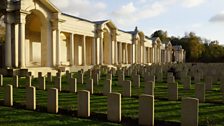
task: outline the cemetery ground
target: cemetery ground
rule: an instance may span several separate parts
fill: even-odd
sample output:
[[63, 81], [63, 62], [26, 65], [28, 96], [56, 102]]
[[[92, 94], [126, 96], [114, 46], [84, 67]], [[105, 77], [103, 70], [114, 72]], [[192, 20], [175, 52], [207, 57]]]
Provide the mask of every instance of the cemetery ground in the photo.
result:
[[[36, 125], [40, 124], [53, 125], [68, 125], [72, 124], [83, 125], [83, 124], [90, 125], [138, 125], [138, 119], [139, 103], [138, 96], [143, 94], [144, 88], [144, 80], [145, 79], [141, 78], [141, 86], [142, 87], [138, 88], [132, 85], [132, 97], [122, 97], [121, 103], [122, 105], [121, 113], [122, 115], [122, 123], [114, 123], [107, 121], [107, 96], [102, 95], [103, 85], [106, 79], [106, 75], [102, 74], [101, 78], [98, 85], [94, 85], [94, 94], [90, 96], [90, 110], [91, 114], [90, 118], [77, 118], [77, 93], [69, 93], [69, 85], [66, 80], [66, 76], [62, 76], [62, 91], [58, 95], [59, 114], [53, 114], [47, 113], [47, 99], [48, 94], [47, 90], [51, 88], [55, 87], [54, 82], [46, 82], [46, 91], [40, 90], [37, 87], [36, 94], [36, 103], [37, 107], [35, 111], [26, 110], [26, 90], [25, 86], [26, 80], [25, 78], [19, 78], [19, 88], [13, 87], [13, 100], [14, 104], [12, 108], [4, 106], [3, 102], [5, 89], [6, 84], [12, 84], [13, 82], [12, 77], [4, 77], [4, 83], [3, 87], [0, 87], [0, 125]], [[183, 85], [178, 79], [178, 91], [179, 95], [178, 101], [169, 101], [167, 97], [168, 93], [167, 84], [165, 81], [161, 82], [156, 82], [154, 92], [155, 101], [154, 105], [155, 113], [154, 117], [155, 121], [155, 125], [180, 125], [181, 115], [181, 98], [186, 97], [195, 97], [194, 83], [192, 83], [190, 90], [183, 90]], [[223, 95], [220, 91], [220, 82], [218, 82], [213, 84], [213, 87], [211, 91], [206, 91], [206, 102], [199, 105], [199, 125], [224, 125], [224, 112]], [[112, 92], [117, 92], [122, 93], [122, 87], [117, 84], [117, 76], [113, 76], [112, 83]], [[82, 84], [77, 83], [77, 90], [82, 90], [86, 89], [86, 83]], [[38, 87], [38, 79], [34, 78], [32, 81], [32, 86]], [[131, 80], [130, 76], [126, 76], [124, 80]], [[72, 76], [77, 77], [77, 72]], [[85, 75], [84, 82], [88, 79]]]

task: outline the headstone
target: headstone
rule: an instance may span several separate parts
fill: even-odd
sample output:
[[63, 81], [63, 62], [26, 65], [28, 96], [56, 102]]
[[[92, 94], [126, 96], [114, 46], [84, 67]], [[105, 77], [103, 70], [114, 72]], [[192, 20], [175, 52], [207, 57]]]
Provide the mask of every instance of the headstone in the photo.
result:
[[13, 76], [13, 84], [17, 89], [19, 86], [18, 81], [19, 83], [18, 79], [18, 75], [14, 75], [16, 76]]
[[107, 79], [104, 84], [103, 90], [103, 94], [105, 95], [109, 95], [107, 94], [111, 93], [112, 84], [112, 80], [108, 79]]
[[168, 83], [168, 100], [173, 101], [177, 101], [178, 99], [178, 83]]
[[78, 91], [78, 117], [89, 117], [90, 115], [90, 92], [85, 90], [80, 90], [82, 91]]
[[131, 97], [131, 81], [127, 80], [126, 80], [124, 81], [123, 82], [123, 86], [122, 84], [123, 90], [123, 94], [122, 95], [126, 97]]
[[122, 72], [121, 71], [118, 75], [118, 85], [122, 86], [123, 82], [125, 79], [124, 73]]
[[69, 83], [71, 78], [72, 78], [72, 73], [68, 73], [70, 72], [66, 73], [66, 79], [67, 83]]
[[70, 89], [69, 87], [70, 92], [76, 93], [77, 91], [77, 79], [75, 78], [70, 78], [69, 84], [70, 86], [69, 85]]
[[148, 95], [144, 94], [140, 96], [139, 101], [139, 125], [143, 125], [154, 126], [154, 96], [150, 95]]
[[0, 74], [0, 86], [3, 86], [3, 75]]
[[173, 76], [169, 76], [169, 78], [167, 78], [167, 82], [168, 84], [171, 83], [175, 83], [175, 77]]
[[87, 77], [88, 78], [92, 78], [92, 70], [90, 69], [88, 69], [87, 73], [86, 71]]
[[61, 72], [59, 70], [56, 74], [56, 77], [60, 77], [61, 79]]
[[52, 77], [51, 72], [48, 72], [47, 75], [47, 80], [48, 82], [52, 82]]
[[205, 102], [205, 85], [203, 84], [195, 84], [195, 88], [196, 98], [199, 99], [200, 104], [201, 103]]
[[196, 84], [201, 82], [201, 78], [199, 73], [195, 73], [194, 78], [195, 85]]
[[46, 89], [46, 86], [45, 77], [40, 77], [38, 78], [39, 82], [39, 89], [44, 90]]
[[145, 76], [144, 80], [145, 82], [152, 81], [155, 83], [155, 76], [153, 75], [148, 75], [150, 76]]
[[86, 89], [87, 87], [86, 91], [87, 89], [90, 93], [91, 94], [95, 93], [94, 92], [94, 90], [93, 79], [89, 79], [86, 86], [87, 86]]
[[208, 75], [205, 79], [205, 90], [212, 90], [212, 78], [209, 76]]
[[137, 75], [133, 76], [133, 85], [136, 87], [140, 88], [140, 75]]
[[151, 95], [155, 96], [154, 95], [154, 85], [155, 85], [153, 81], [147, 81], [149, 82], [144, 82], [144, 94]]
[[198, 115], [199, 111], [199, 100], [195, 98], [184, 98], [182, 99], [181, 108], [181, 126], [198, 126], [198, 121], [199, 115], [198, 117], [199, 113]]
[[109, 72], [106, 76], [107, 81], [108, 80], [112, 80], [112, 74], [110, 73]]
[[32, 76], [27, 76], [26, 79], [26, 87], [31, 87], [32, 85]]
[[162, 72], [158, 72], [156, 75], [156, 81], [158, 82], [162, 82], [163, 80], [163, 73]]
[[48, 93], [48, 104], [47, 111], [51, 113], [58, 113], [58, 89], [57, 88], [53, 88], [49, 90]]
[[9, 84], [6, 86], [5, 92], [4, 103], [5, 105], [10, 107], [13, 106], [13, 86]]
[[99, 74], [95, 73], [93, 75], [93, 81], [94, 85], [99, 85]]
[[108, 94], [107, 103], [107, 118], [109, 121], [116, 122], [121, 122], [121, 94], [119, 93], [110, 93]]
[[55, 88], [57, 88], [60, 93], [61, 89], [61, 77], [56, 77], [55, 80]]
[[185, 90], [189, 90], [191, 87], [191, 76], [188, 76], [184, 79], [183, 86]]
[[83, 80], [84, 74], [80, 72], [78, 72], [77, 81], [78, 84], [83, 84], [84, 81]]
[[42, 77], [42, 72], [38, 72], [38, 78]]
[[26, 95], [26, 108], [32, 110], [36, 110], [36, 88], [32, 86], [26, 89], [27, 90]]

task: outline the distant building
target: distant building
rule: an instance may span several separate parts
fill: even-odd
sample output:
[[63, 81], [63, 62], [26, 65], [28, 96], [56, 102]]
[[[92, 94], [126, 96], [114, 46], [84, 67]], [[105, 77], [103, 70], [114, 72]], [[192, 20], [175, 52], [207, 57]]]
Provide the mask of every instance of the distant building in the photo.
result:
[[[0, 16], [4, 15], [5, 19], [6, 35], [5, 51], [2, 56], [5, 62], [0, 64], [9, 69], [15, 69], [19, 68], [36, 71], [41, 70], [41, 68], [58, 69], [70, 69], [72, 72], [79, 68], [89, 68], [94, 65], [120, 65], [141, 64], [164, 63], [168, 63], [172, 62], [173, 50], [171, 43], [163, 44], [159, 38], [150, 38], [145, 35], [143, 31], [139, 31], [137, 27], [132, 31], [124, 31], [119, 29], [111, 20], [97, 21], [91, 21], [63, 13], [47, 0], [3, 0], [0, 6]], [[178, 62], [183, 62], [184, 58], [182, 57], [183, 51], [176, 51], [174, 48], [175, 55], [179, 57], [174, 59]]]

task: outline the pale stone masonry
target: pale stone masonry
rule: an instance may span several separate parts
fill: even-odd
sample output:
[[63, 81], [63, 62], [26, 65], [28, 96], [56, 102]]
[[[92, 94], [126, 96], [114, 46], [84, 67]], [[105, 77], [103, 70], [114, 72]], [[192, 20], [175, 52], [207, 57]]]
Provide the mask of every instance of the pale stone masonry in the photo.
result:
[[19, 79], [18, 75], [14, 76], [13, 77], [13, 84], [17, 89], [19, 86]]
[[32, 86], [26, 89], [26, 108], [32, 110], [36, 110], [36, 88]]
[[150, 95], [142, 94], [144, 95], [140, 95], [139, 100], [139, 125], [155, 126], [154, 125], [154, 96]]
[[11, 107], [9, 106], [13, 106], [13, 86], [9, 84], [5, 87], [5, 92], [4, 103], [5, 105]]
[[85, 90], [80, 90], [82, 91], [78, 91], [78, 103], [77, 101], [78, 105], [77, 105], [78, 107], [78, 117], [89, 117], [90, 115], [90, 92]]
[[201, 103], [205, 102], [205, 85], [203, 84], [195, 84], [195, 97], [200, 100], [198, 101]]
[[120, 122], [121, 120], [121, 94], [119, 93], [110, 93], [108, 94], [107, 103], [107, 119], [110, 121], [116, 122]]
[[199, 112], [199, 100], [195, 98], [184, 98], [182, 99], [181, 108], [181, 126], [198, 126]]
[[178, 83], [169, 83], [168, 86], [168, 100], [174, 101], [178, 100]]
[[56, 88], [51, 88], [53, 89], [49, 89], [48, 92], [48, 102], [47, 111], [51, 113], [58, 113], [58, 89]]
[[39, 84], [39, 89], [44, 90], [46, 89], [46, 84], [45, 77], [40, 77], [38, 78]]
[[154, 97], [154, 85], [155, 85], [153, 81], [147, 81], [149, 82], [145, 82], [144, 85], [144, 94], [153, 95]]
[[5, 20], [6, 36], [5, 34], [6, 41], [4, 46], [5, 52], [0, 54], [5, 60], [3, 66], [8, 69], [19, 68], [30, 70], [32, 69], [33, 74], [42, 71], [46, 71], [47, 68], [56, 70], [59, 69], [63, 71], [67, 68], [75, 71], [77, 66], [80, 68], [86, 68], [87, 66], [100, 65], [115, 65], [120, 64], [124, 65], [133, 64], [171, 63], [173, 58], [177, 62], [183, 62], [185, 58], [185, 51], [179, 46], [172, 47], [171, 42], [163, 42], [158, 38], [149, 38], [144, 32], [139, 30], [137, 27], [132, 31], [125, 31], [121, 30], [110, 20], [96, 21], [92, 21], [73, 16], [63, 13], [48, 0], [3, 0], [1, 2], [0, 11], [5, 13], [0, 13], [0, 16], [4, 15]]

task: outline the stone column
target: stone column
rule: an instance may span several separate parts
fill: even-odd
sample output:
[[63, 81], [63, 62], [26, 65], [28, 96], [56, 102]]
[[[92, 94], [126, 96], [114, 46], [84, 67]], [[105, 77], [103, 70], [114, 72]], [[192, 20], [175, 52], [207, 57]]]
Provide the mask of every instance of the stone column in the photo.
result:
[[8, 67], [12, 67], [12, 54], [11, 53], [12, 49], [11, 45], [12, 46], [11, 40], [12, 38], [11, 33], [12, 35], [11, 28], [11, 23], [8, 23], [7, 21], [6, 26], [6, 31], [5, 38], [6, 36], [5, 49], [5, 66]]
[[125, 63], [128, 64], [128, 44], [126, 42], [125, 47]]
[[59, 66], [62, 64], [60, 63], [61, 61], [60, 54], [61, 54], [60, 43], [60, 29], [58, 29], [60, 28], [56, 29], [56, 65]]
[[25, 14], [21, 14], [20, 16], [21, 20], [19, 24], [19, 64], [21, 68], [24, 68], [25, 66], [25, 61], [26, 63], [25, 58], [25, 48], [26, 50], [25, 45], [25, 26], [26, 18], [25, 20], [26, 15]]
[[94, 38], [92, 38], [92, 65], [96, 65], [97, 64], [96, 51], [97, 50], [96, 47], [96, 43]]
[[72, 32], [70, 35], [70, 65], [73, 66], [74, 66], [74, 35]]
[[114, 57], [114, 63], [115, 65], [118, 64], [118, 48], [117, 41], [114, 42], [115, 46], [114, 45], [115, 49], [114, 54], [115, 52]]
[[102, 65], [103, 64], [104, 56], [103, 42], [102, 38], [100, 38], [100, 64]]
[[16, 69], [19, 65], [19, 52], [18, 54], [19, 50], [19, 26], [20, 25], [16, 24], [14, 26], [14, 52], [12, 56], [14, 56], [14, 63], [13, 64], [15, 68], [16, 66]]
[[122, 64], [123, 63], [123, 59], [122, 61], [123, 57], [122, 48], [122, 43], [120, 41], [119, 46], [119, 63]]
[[134, 64], [134, 44], [131, 44], [130, 47], [130, 51], [131, 49], [130, 54], [131, 52], [130, 56], [131, 60], [130, 58], [130, 63], [133, 64]]
[[83, 36], [82, 49], [82, 65], [85, 66], [86, 64], [86, 36]]

